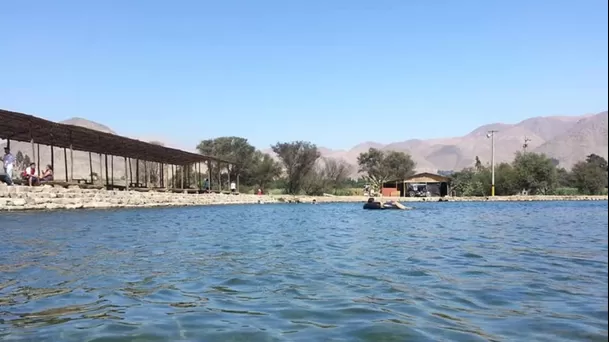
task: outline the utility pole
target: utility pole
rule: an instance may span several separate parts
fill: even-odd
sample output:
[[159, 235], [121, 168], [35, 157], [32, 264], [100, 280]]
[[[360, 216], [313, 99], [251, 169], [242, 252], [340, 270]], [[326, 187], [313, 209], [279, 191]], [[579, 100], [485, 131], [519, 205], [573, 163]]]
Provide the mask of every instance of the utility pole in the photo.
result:
[[495, 141], [494, 139], [495, 133], [499, 132], [496, 130], [489, 130], [487, 133], [487, 138], [491, 138], [491, 149], [492, 147], [491, 154], [491, 196], [495, 197]]
[[530, 139], [529, 138], [525, 136], [524, 140], [523, 149], [523, 153], [525, 153], [526, 154], [528, 146], [528, 143], [532, 140]]

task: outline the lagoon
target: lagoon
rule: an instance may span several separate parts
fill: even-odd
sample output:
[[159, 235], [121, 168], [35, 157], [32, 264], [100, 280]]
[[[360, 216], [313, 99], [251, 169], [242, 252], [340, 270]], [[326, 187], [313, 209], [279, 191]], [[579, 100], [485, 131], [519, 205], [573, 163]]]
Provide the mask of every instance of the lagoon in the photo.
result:
[[0, 340], [14, 341], [454, 341], [607, 341], [607, 312], [608, 206], [604, 202], [413, 203], [414, 211], [363, 211], [360, 204], [287, 204], [0, 213]]

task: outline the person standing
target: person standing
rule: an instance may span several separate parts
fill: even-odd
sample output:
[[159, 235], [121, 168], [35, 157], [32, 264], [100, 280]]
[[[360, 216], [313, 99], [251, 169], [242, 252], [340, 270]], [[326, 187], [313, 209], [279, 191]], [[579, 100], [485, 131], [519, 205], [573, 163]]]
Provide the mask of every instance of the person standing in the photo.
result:
[[3, 165], [6, 176], [6, 183], [9, 185], [13, 185], [12, 176], [15, 160], [14, 156], [10, 153], [10, 149], [8, 146], [4, 148]]
[[231, 193], [236, 193], [236, 184], [234, 181], [230, 183], [230, 189]]

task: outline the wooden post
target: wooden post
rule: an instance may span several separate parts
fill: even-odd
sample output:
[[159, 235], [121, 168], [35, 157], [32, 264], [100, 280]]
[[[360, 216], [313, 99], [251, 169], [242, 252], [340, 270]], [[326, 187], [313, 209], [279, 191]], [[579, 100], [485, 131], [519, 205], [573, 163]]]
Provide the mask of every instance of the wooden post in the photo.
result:
[[230, 187], [231, 183], [230, 178], [230, 164], [227, 164], [227, 175], [228, 189], [230, 192]]
[[236, 184], [237, 192], [240, 192], [240, 176], [241, 175], [237, 174]]
[[202, 188], [202, 182], [201, 167], [201, 163], [199, 162], [197, 162], [197, 170], [198, 168], [197, 175], [197, 179], [198, 177], [197, 184], [197, 188], [200, 189]]
[[[100, 182], [100, 184], [103, 184], [102, 175], [103, 175], [102, 164], [102, 155], [103, 154], [99, 153], [99, 172], [98, 179]], [[107, 172], [106, 174], [106, 179], [107, 177]]]
[[113, 155], [111, 155], [111, 184], [114, 185], [114, 177], [113, 160]]
[[6, 139], [7, 141], [7, 149], [8, 147], [10, 151], [10, 139]]
[[218, 162], [218, 178], [219, 176], [218, 180], [219, 180], [218, 184], [219, 188], [218, 188], [220, 193], [222, 191], [221, 176], [221, 169], [220, 162]]
[[36, 144], [37, 146], [37, 151], [36, 155], [37, 159], [37, 169], [38, 177], [40, 177], [40, 167], [41, 169], [40, 160], [40, 144]]
[[125, 173], [125, 190], [129, 191], [129, 186], [128, 169], [128, 162], [127, 157], [124, 157]]
[[93, 178], [92, 163], [92, 159], [91, 152], [89, 152], [89, 158], [90, 170], [90, 174], [91, 182], [93, 185]]
[[181, 178], [180, 183], [181, 189], [184, 189], [184, 165], [182, 165], [181, 168]]
[[149, 162], [145, 161], [144, 162], [144, 179], [145, 187], [148, 188], [148, 178], [147, 163]]
[[209, 191], [213, 190], [212, 189], [211, 184], [212, 180], [211, 175], [211, 162], [212, 161], [208, 160], [207, 165], [208, 170], [207, 171], [208, 175], [209, 187]]
[[53, 171], [53, 175], [55, 175], [54, 160], [54, 148], [52, 144], [51, 147], [51, 151], [50, 149], [51, 153], [51, 167]]
[[166, 187], [165, 186], [165, 180], [164, 178], [165, 174], [164, 170], [165, 166], [164, 163], [159, 163], [159, 186], [162, 188]]
[[133, 178], [132, 171], [132, 167], [131, 162], [133, 161], [129, 158], [128, 160], [129, 164], [128, 163], [129, 167], [129, 182], [131, 185]]
[[136, 186], [139, 187], [139, 159], [136, 159]]
[[35, 147], [34, 140], [32, 137], [31, 141], [32, 155], [31, 162], [35, 162], [36, 158], [35, 151]]
[[106, 153], [105, 155], [105, 171], [106, 185], [107, 189], [109, 185], [108, 168], [108, 157]]
[[189, 188], [190, 188], [191, 184], [190, 179], [191, 181], [191, 165], [187, 163], [188, 167], [186, 171], [187, 182], [186, 183]]
[[73, 161], [74, 161], [73, 155], [73, 151], [72, 144], [70, 144], [70, 180], [72, 180], [73, 182], [74, 176], [74, 165]]
[[64, 146], [63, 150], [64, 154], [64, 158], [65, 176], [66, 182], [70, 181], [69, 180], [68, 168], [67, 151], [67, 150]]
[[172, 189], [175, 189], [175, 167], [173, 163], [171, 166], [171, 184]]

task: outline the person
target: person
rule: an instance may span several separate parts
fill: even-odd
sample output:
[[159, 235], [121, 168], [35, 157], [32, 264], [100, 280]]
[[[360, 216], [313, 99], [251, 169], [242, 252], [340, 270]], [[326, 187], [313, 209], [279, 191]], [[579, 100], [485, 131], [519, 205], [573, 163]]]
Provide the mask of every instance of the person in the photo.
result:
[[4, 153], [3, 160], [3, 166], [5, 173], [5, 182], [9, 185], [13, 185], [12, 176], [15, 160], [14, 156], [10, 153], [10, 149], [8, 146], [4, 148], [5, 155]]
[[23, 171], [22, 176], [23, 179], [28, 181], [29, 186], [37, 185], [38, 181], [38, 177], [36, 175], [36, 163], [32, 163]]
[[235, 182], [231, 182], [230, 185], [230, 189], [231, 193], [235, 193], [236, 191], [236, 184]]
[[257, 191], [257, 193], [259, 196], [262, 195], [262, 190], [259, 188]]
[[210, 188], [209, 180], [207, 177], [204, 182], [204, 183], [203, 187], [205, 191], [209, 192]]
[[41, 181], [53, 181], [54, 178], [53, 173], [53, 168], [51, 165], [47, 165], [46, 168], [46, 169], [43, 173], [41, 179]]

